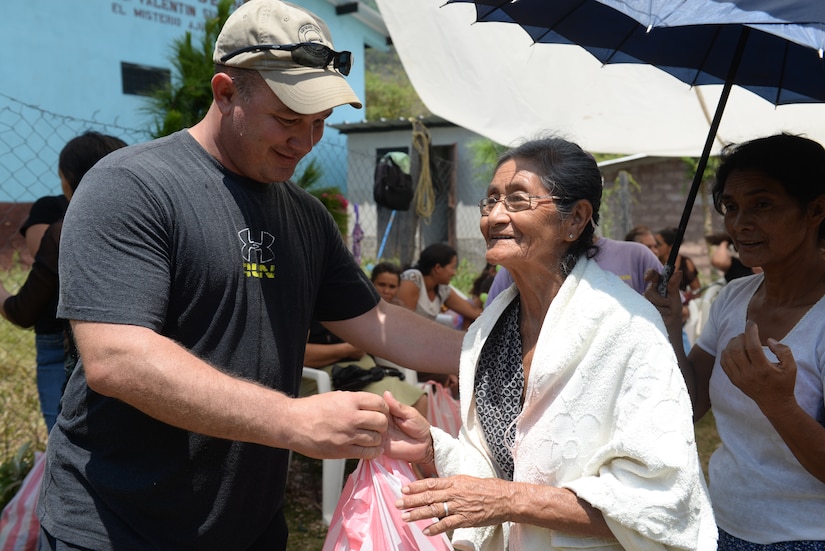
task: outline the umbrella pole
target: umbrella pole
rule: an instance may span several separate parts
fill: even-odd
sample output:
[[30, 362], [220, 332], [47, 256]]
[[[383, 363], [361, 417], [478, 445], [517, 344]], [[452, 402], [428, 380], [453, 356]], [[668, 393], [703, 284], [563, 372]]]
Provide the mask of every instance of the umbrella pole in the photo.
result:
[[675, 269], [675, 265], [678, 254], [695, 201], [697, 195], [700, 188], [704, 173], [725, 107], [728, 100], [750, 31], [749, 27], [743, 25], [743, 30], [736, 48], [722, 91], [691, 186], [672, 247], [667, 262], [663, 268], [662, 275], [658, 289], [661, 296], [667, 296], [667, 285]]

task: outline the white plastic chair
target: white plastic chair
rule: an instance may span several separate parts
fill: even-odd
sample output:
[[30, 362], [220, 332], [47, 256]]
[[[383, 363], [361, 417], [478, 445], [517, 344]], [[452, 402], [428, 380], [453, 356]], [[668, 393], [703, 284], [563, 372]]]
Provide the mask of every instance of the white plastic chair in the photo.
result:
[[[323, 459], [322, 464], [322, 516], [325, 523], [329, 526], [343, 488], [346, 459]], [[303, 366], [303, 377], [315, 380], [319, 394], [332, 391], [332, 387], [329, 374], [322, 370]]]

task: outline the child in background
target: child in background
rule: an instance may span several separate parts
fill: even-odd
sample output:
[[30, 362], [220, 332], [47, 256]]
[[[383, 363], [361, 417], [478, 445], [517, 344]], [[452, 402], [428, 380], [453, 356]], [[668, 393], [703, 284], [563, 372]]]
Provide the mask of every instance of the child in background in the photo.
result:
[[388, 302], [399, 305], [403, 305], [397, 298], [398, 290], [399, 292], [402, 269], [395, 263], [385, 261], [378, 264], [372, 269], [371, 276], [371, 280], [374, 285], [383, 299]]

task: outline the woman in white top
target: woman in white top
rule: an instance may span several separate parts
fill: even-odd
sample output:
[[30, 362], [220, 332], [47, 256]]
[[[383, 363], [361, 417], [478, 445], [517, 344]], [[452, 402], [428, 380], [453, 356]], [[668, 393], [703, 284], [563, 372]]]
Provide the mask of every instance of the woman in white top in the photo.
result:
[[437, 243], [424, 248], [416, 265], [402, 273], [398, 297], [405, 306], [421, 315], [433, 320], [445, 309], [449, 309], [463, 316], [465, 320], [474, 320], [480, 315], [481, 309], [470, 303], [451, 288], [450, 283], [456, 272], [457, 264], [457, 252], [447, 244]]
[[[709, 320], [696, 344], [686, 356], [681, 344], [678, 297], [678, 272], [670, 281], [668, 299], [648, 290], [647, 296], [662, 312], [691, 395], [696, 421], [712, 407], [721, 442], [709, 464], [710, 492], [719, 531], [719, 550], [825, 550], [825, 323], [825, 261], [819, 247], [825, 234], [825, 148], [809, 139], [783, 134], [758, 139], [726, 149], [713, 189], [714, 202], [744, 265], [762, 267], [764, 273], [735, 279], [725, 286], [713, 303]], [[649, 274], [656, 290], [659, 278]]]

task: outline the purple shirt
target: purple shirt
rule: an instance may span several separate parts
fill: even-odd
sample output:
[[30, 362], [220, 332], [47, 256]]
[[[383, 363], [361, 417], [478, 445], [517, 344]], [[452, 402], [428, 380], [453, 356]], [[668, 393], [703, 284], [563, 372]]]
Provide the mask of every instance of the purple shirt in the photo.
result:
[[[644, 275], [647, 270], [652, 268], [661, 273], [662, 265], [656, 256], [646, 246], [636, 242], [618, 241], [606, 238], [600, 237], [596, 243], [599, 249], [594, 259], [602, 269], [613, 273], [642, 295], [646, 286]], [[500, 267], [489, 290], [487, 300], [488, 304], [499, 294], [513, 283], [513, 279], [505, 267]]]

